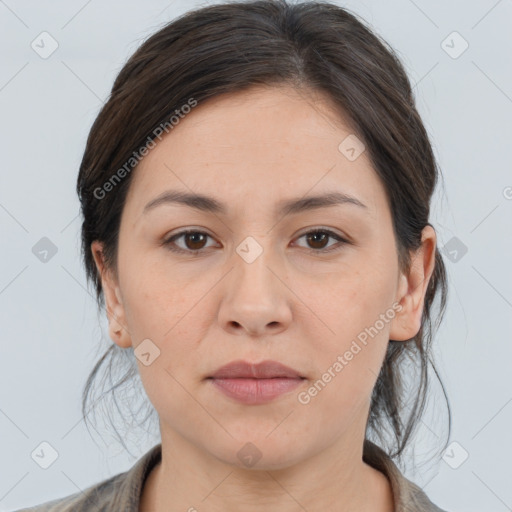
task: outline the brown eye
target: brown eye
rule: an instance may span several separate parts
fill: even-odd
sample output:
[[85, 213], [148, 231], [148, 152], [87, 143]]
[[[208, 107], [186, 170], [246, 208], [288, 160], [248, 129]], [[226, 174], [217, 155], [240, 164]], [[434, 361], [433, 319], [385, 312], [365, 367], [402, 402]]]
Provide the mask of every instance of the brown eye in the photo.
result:
[[195, 232], [190, 232], [183, 235], [185, 243], [188, 249], [195, 250], [202, 249], [206, 239], [205, 233]]
[[306, 235], [308, 242], [314, 249], [324, 249], [329, 239], [331, 237], [324, 232], [313, 232]]
[[[349, 243], [349, 242], [332, 231], [327, 229], [316, 229], [306, 233], [298, 238], [305, 238], [308, 246], [306, 248], [312, 253], [320, 253], [318, 254], [326, 253], [340, 249], [344, 245]], [[333, 239], [339, 242], [332, 244], [328, 247], [329, 239]]]
[[[212, 238], [207, 233], [195, 230], [186, 230], [172, 236], [163, 243], [170, 251], [181, 253], [186, 253], [194, 255], [200, 255], [205, 249], [205, 244], [208, 238]], [[180, 239], [183, 239], [184, 246], [180, 246], [175, 242]]]
[[[206, 233], [196, 230], [186, 230], [172, 236], [162, 243], [169, 249], [174, 252], [198, 256], [205, 252], [207, 248], [206, 243], [208, 238], [212, 237]], [[349, 242], [332, 231], [327, 229], [318, 229], [307, 232], [298, 238], [306, 238], [309, 252], [321, 254], [337, 250]], [[333, 239], [339, 243], [328, 245], [330, 239]], [[175, 241], [183, 239], [183, 245], [181, 246]]]

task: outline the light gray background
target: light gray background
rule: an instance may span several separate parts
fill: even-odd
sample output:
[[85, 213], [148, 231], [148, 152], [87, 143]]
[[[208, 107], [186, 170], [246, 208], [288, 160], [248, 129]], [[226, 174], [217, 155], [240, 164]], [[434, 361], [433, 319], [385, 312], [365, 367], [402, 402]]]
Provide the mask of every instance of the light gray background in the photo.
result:
[[[109, 341], [103, 319], [100, 328], [92, 295], [87, 291], [79, 254], [79, 218], [75, 182], [88, 131], [124, 62], [145, 38], [180, 13], [207, 2], [187, 1], [34, 1], [0, 0], [0, 35], [2, 62], [0, 69], [1, 146], [0, 219], [2, 243], [0, 273], [1, 354], [0, 361], [0, 511], [12, 510], [68, 495], [131, 467], [136, 460], [107, 437], [91, 439], [80, 418], [80, 394], [85, 380], [100, 352], [101, 335]], [[438, 189], [431, 219], [438, 232], [440, 246], [462, 242], [469, 250], [457, 262], [446, 259], [449, 274], [450, 296], [446, 319], [435, 341], [438, 367], [449, 395], [453, 413], [452, 450], [446, 459], [457, 466], [464, 450], [470, 455], [456, 470], [443, 459], [437, 462], [430, 460], [407, 471], [407, 476], [422, 486], [435, 503], [451, 512], [512, 511], [511, 437], [512, 401], [511, 367], [512, 297], [512, 178], [510, 153], [512, 130], [512, 1], [369, 0], [337, 2], [363, 16], [399, 53], [415, 86], [418, 108], [431, 137], [445, 180], [445, 190]], [[435, 396], [414, 446], [417, 460], [432, 454], [428, 447], [445, 436], [439, 386], [433, 388]], [[31, 459], [31, 452], [45, 440], [60, 453], [56, 462], [44, 471]], [[42, 59], [30, 46], [42, 31], [48, 31], [60, 46], [48, 59]], [[455, 30], [470, 44], [467, 50], [455, 59], [446, 53], [441, 44]], [[57, 254], [44, 264], [32, 252], [33, 245], [46, 236], [59, 248]], [[138, 458], [159, 440], [149, 435], [130, 445]], [[460, 49], [461, 40], [446, 43]]]

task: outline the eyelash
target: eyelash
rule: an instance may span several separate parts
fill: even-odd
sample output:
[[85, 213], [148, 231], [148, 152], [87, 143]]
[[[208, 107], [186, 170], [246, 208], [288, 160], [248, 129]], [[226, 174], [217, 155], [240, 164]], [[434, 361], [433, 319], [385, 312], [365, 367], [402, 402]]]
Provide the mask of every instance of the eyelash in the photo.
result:
[[[163, 245], [169, 250], [176, 253], [187, 254], [195, 256], [199, 256], [208, 249], [204, 248], [197, 250], [186, 250], [175, 246], [174, 241], [179, 238], [192, 233], [205, 235], [211, 238], [209, 234], [205, 232], [193, 229], [188, 229], [175, 234], [166, 240], [163, 241]], [[320, 228], [316, 228], [299, 236], [299, 239], [308, 235], [321, 233], [326, 234], [331, 238], [336, 239], [339, 243], [327, 249], [305, 249], [311, 254], [324, 254], [339, 250], [346, 244], [351, 243], [341, 237], [336, 233], [328, 229]]]

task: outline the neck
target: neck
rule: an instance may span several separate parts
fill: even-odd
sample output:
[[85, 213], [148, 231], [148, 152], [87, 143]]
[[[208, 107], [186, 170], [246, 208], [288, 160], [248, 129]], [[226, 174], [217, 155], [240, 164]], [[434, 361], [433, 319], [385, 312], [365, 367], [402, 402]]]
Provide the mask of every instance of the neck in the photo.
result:
[[[299, 507], [310, 512], [318, 511], [357, 512], [394, 512], [393, 499], [390, 483], [384, 474], [362, 461], [363, 438], [348, 442], [341, 440], [300, 463], [277, 469], [249, 469], [227, 464], [199, 449], [174, 432], [162, 431], [162, 460], [149, 475], [144, 487], [139, 511], [144, 512], [155, 512], [194, 511], [208, 508], [210, 512], [260, 512], [264, 506], [284, 512], [296, 512]], [[333, 457], [332, 453], [339, 453], [338, 457]]]

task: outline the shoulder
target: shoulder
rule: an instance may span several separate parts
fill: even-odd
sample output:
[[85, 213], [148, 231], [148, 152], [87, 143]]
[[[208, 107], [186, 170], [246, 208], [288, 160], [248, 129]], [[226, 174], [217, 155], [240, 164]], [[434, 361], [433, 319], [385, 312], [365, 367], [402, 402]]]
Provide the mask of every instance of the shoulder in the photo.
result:
[[90, 486], [82, 491], [27, 508], [20, 509], [14, 512], [109, 512], [113, 510], [123, 510], [123, 512], [138, 512], [140, 497], [144, 483], [148, 475], [155, 465], [161, 461], [161, 444], [158, 444], [145, 453], [128, 471], [123, 472]]
[[120, 487], [127, 473], [120, 473], [120, 474], [93, 485], [82, 491], [63, 497], [46, 502], [32, 507], [20, 509], [14, 512], [78, 512], [92, 510], [101, 511], [106, 510], [112, 501], [112, 497]]
[[396, 512], [449, 512], [440, 508], [430, 500], [423, 490], [416, 484], [404, 476], [398, 467], [385, 451], [377, 445], [367, 439], [364, 445], [363, 460], [386, 475], [391, 483], [395, 505]]
[[432, 502], [421, 488], [414, 483], [404, 477], [402, 477], [404, 481], [404, 486], [407, 490], [404, 493], [406, 497], [405, 505], [407, 510], [415, 510], [429, 512], [449, 512], [444, 509], [442, 509]]

